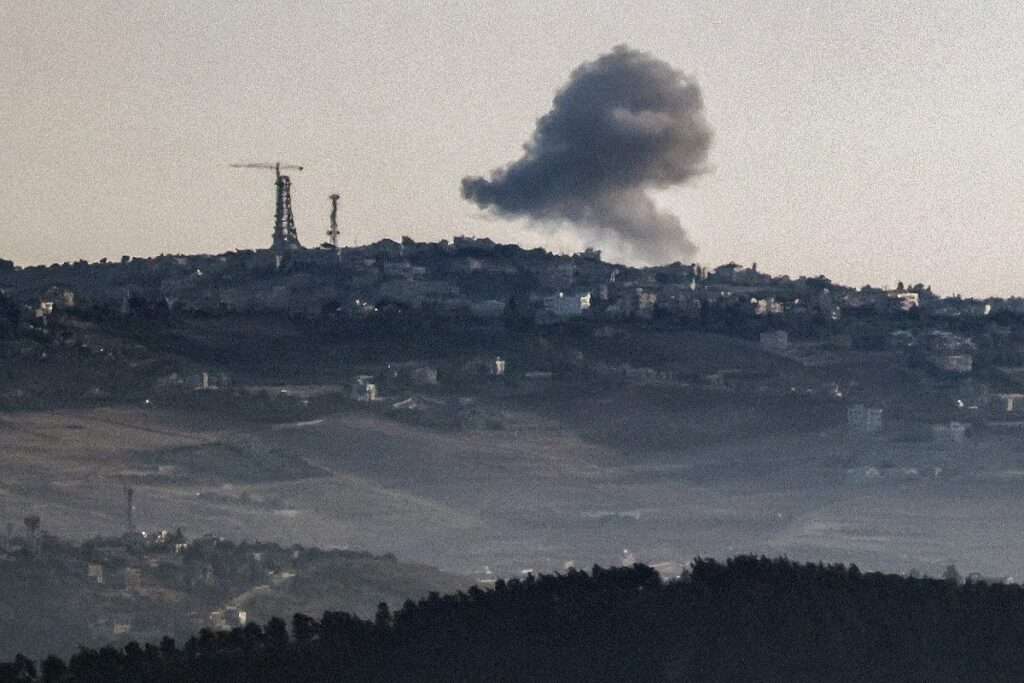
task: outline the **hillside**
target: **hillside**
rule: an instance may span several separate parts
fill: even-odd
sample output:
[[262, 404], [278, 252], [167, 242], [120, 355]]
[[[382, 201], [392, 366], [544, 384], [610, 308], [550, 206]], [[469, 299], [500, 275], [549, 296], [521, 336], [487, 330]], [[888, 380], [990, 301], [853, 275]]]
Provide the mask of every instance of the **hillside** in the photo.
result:
[[[1024, 576], [1024, 552], [1012, 532], [1022, 525], [1024, 326], [1015, 300], [979, 302], [938, 297], [921, 284], [892, 291], [838, 286], [825, 278], [788, 278], [728, 264], [712, 271], [682, 264], [639, 270], [604, 263], [593, 253], [565, 257], [472, 239], [431, 245], [407, 241], [334, 252], [304, 249], [278, 267], [263, 252], [171, 257], [5, 270], [0, 275], [0, 524], [38, 515], [43, 533], [73, 541], [182, 528], [185, 534], [395, 556], [491, 586], [499, 577], [639, 560], [671, 578], [695, 555], [778, 554], [889, 571], [938, 573], [950, 563], [992, 577]], [[324, 568], [309, 567], [301, 598], [240, 589], [232, 596], [262, 618], [294, 608], [316, 612], [345, 595], [369, 610], [376, 594], [399, 595], [420, 585], [397, 574], [352, 585]], [[124, 487], [134, 489], [133, 520], [126, 519]], [[136, 621], [122, 637], [152, 633]]]
[[380, 601], [400, 602], [441, 590], [466, 588], [470, 581], [427, 566], [400, 562], [392, 556], [375, 556], [368, 553], [249, 542], [237, 543], [214, 537], [186, 538], [179, 532], [156, 534], [130, 534], [71, 543], [46, 534], [34, 542], [27, 537], [3, 538], [0, 553], [0, 658], [10, 658], [20, 652], [37, 658], [52, 653], [70, 653], [80, 646], [100, 646], [137, 639], [159, 640], [164, 634], [181, 638], [201, 628], [223, 629], [252, 620], [266, 620], [276, 614], [303, 611], [315, 613], [337, 606], [364, 617], [372, 616]]

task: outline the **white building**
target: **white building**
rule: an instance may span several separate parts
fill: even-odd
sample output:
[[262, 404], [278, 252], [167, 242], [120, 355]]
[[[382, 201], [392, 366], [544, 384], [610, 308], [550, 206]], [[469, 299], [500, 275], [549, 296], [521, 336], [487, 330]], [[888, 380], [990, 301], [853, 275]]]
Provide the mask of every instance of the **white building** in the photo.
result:
[[1024, 394], [1016, 393], [1001, 393], [994, 396], [993, 401], [993, 407], [994, 411], [999, 412], [1013, 413], [1024, 412]]
[[54, 308], [54, 302], [50, 300], [41, 300], [34, 311], [34, 317], [39, 318], [44, 318], [52, 315]]
[[904, 311], [910, 311], [919, 307], [920, 301], [918, 292], [912, 292], [895, 290], [886, 292], [889, 299], [893, 301], [898, 309]]
[[378, 393], [378, 388], [372, 375], [361, 375], [356, 377], [351, 389], [351, 398], [358, 401], [371, 402], [380, 400]]
[[754, 305], [754, 314], [760, 317], [770, 315], [780, 315], [784, 313], [784, 305], [780, 302], [776, 301], [774, 297], [769, 297], [762, 299], [758, 299], [754, 298], [751, 303]]

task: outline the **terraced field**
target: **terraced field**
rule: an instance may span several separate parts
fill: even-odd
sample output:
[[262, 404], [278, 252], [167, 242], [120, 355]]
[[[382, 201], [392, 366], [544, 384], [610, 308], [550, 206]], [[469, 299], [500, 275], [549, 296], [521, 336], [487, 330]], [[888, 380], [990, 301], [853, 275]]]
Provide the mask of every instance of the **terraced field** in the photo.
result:
[[[177, 411], [134, 408], [6, 414], [0, 421], [0, 521], [19, 522], [28, 513], [40, 514], [46, 531], [77, 538], [123, 529], [122, 481], [136, 488], [136, 522], [143, 528], [182, 527], [191, 535], [210, 532], [230, 537], [386, 552], [460, 573], [483, 574], [486, 567], [500, 574], [617, 562], [625, 555], [647, 562], [685, 562], [697, 555], [723, 556], [750, 551], [810, 560], [856, 562], [864, 568], [938, 573], [952, 561], [964, 572], [1024, 576], [1024, 544], [1017, 533], [1024, 523], [1019, 500], [1024, 487], [1024, 452], [1016, 435], [991, 436], [960, 446], [853, 440], [839, 426], [817, 430], [795, 423], [756, 436], [738, 431], [734, 437], [646, 449], [624, 448], [600, 438], [600, 409], [591, 423], [584, 415], [508, 408], [503, 429], [444, 432], [399, 423], [369, 412], [345, 412], [290, 426], [255, 425]], [[698, 406], [680, 407], [678, 421], [703, 420]]]

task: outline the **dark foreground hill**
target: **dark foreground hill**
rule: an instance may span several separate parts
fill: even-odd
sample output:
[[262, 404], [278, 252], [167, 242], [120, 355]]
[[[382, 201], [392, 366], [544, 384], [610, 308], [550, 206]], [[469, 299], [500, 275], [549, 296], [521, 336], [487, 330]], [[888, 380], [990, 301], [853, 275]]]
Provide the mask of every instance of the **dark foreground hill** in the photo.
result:
[[296, 614], [290, 633], [281, 619], [228, 632], [204, 631], [181, 646], [166, 638], [161, 644], [79, 651], [67, 663], [51, 658], [38, 667], [23, 659], [5, 666], [0, 680], [90, 681], [270, 681], [571, 680], [790, 681], [989, 681], [1024, 680], [1024, 588], [859, 572], [856, 567], [813, 565], [745, 556], [724, 563], [699, 559], [688, 578], [663, 584], [654, 570], [641, 565], [498, 582], [494, 588], [408, 602], [393, 615], [382, 605], [374, 622], [330, 611], [319, 620]]

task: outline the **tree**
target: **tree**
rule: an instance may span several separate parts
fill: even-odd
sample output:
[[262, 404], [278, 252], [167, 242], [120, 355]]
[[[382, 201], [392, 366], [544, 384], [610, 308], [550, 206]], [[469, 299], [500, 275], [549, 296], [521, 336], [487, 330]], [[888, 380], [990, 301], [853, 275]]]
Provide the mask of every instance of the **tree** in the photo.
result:
[[159, 648], [162, 656], [167, 659], [171, 658], [176, 652], [176, 644], [174, 639], [168, 636], [164, 636], [161, 640]]
[[268, 644], [272, 649], [282, 649], [286, 647], [289, 641], [289, 638], [286, 625], [284, 621], [277, 617], [273, 617], [268, 622], [265, 628], [265, 633]]
[[56, 683], [62, 680], [67, 674], [67, 666], [62, 659], [54, 655], [49, 655], [41, 664], [42, 679], [44, 683]]
[[32, 681], [36, 679], [37, 672], [34, 663], [22, 654], [18, 654], [13, 662], [7, 663], [0, 663], [0, 683], [26, 681]]
[[292, 620], [292, 635], [297, 642], [306, 642], [311, 640], [319, 634], [320, 624], [313, 618], [301, 613], [294, 613]]
[[389, 628], [392, 624], [392, 616], [389, 607], [386, 602], [379, 602], [374, 623], [378, 629], [382, 629]]

